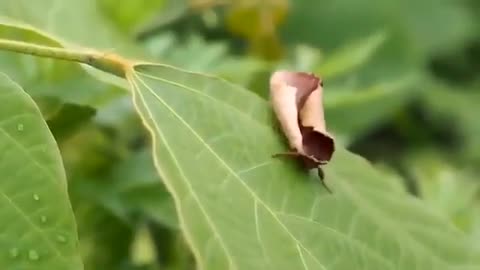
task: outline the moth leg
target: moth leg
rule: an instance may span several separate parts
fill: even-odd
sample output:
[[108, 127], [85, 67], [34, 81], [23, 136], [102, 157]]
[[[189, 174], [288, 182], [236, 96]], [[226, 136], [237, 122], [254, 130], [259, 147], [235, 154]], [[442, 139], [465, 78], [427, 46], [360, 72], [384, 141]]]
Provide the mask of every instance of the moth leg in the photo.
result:
[[320, 181], [327, 191], [332, 194], [332, 192], [328, 186], [326, 184], [324, 180], [325, 177], [324, 174], [323, 170], [319, 167], [318, 170], [318, 175], [320, 179]]

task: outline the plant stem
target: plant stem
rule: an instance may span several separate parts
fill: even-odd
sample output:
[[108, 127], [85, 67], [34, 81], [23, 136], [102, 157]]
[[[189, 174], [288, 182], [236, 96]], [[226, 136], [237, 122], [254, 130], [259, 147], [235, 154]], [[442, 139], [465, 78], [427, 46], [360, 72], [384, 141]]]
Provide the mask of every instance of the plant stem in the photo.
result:
[[0, 52], [1, 50], [36, 56], [81, 63], [86, 64], [98, 69], [120, 77], [125, 77], [125, 72], [133, 65], [130, 61], [122, 58], [118, 55], [102, 53], [103, 52], [92, 51], [74, 50], [56, 47], [52, 47], [19, 41], [4, 39], [0, 39]]

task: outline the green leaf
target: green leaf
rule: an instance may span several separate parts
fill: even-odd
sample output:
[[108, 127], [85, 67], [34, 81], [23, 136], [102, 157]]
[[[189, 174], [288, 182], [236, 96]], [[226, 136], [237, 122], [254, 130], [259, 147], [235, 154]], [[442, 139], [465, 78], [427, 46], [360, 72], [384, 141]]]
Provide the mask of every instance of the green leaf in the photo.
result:
[[227, 44], [223, 42], [208, 42], [203, 38], [197, 35], [189, 35], [182, 43], [174, 37], [173, 33], [167, 33], [151, 39], [147, 42], [147, 46], [152, 55], [156, 56], [159, 62], [197, 72], [203, 72], [216, 75], [235, 82], [244, 85], [250, 81], [255, 73], [266, 69], [267, 64], [264, 62], [249, 56], [240, 57], [231, 55]]
[[[161, 10], [163, 10], [165, 0], [124, 0], [120, 6], [116, 0], [102, 0], [98, 1], [101, 12], [105, 14], [107, 18], [108, 18], [117, 25], [118, 30], [124, 32], [128, 35], [132, 34], [133, 30], [139, 25], [151, 20]], [[181, 2], [180, 0], [175, 2]]]
[[114, 51], [122, 54], [127, 57], [138, 57], [143, 56], [143, 52], [136, 47], [130, 40], [111, 27], [107, 18], [102, 14], [99, 1], [95, 0], [85, 0], [81, 1], [71, 0], [42, 0], [33, 2], [28, 0], [4, 0], [0, 2], [0, 18], [13, 20], [17, 22], [29, 25], [46, 32], [70, 46], [74, 46], [74, 43], [82, 44], [82, 47], [91, 47], [99, 50]]
[[67, 192], [67, 186], [61, 158], [54, 139], [41, 115], [40, 111], [28, 95], [24, 93], [22, 89], [5, 75], [0, 74], [0, 101], [2, 105], [0, 109], [0, 151], [2, 155], [0, 164], [0, 174], [3, 175], [0, 185], [0, 218], [2, 222], [0, 226], [0, 247], [2, 251], [0, 257], [0, 269], [83, 269], [78, 250], [78, 240], [76, 226]]
[[367, 38], [350, 43], [342, 48], [335, 51], [324, 61], [319, 66], [316, 70], [319, 75], [321, 73], [322, 79], [326, 80], [343, 75], [347, 74], [364, 64], [365, 64], [385, 41], [387, 38], [386, 32], [380, 32], [369, 36]]
[[73, 104], [63, 104], [60, 110], [53, 116], [47, 121], [49, 127], [57, 141], [63, 139], [67, 137], [78, 130], [81, 126], [90, 120], [95, 114], [95, 110], [90, 107], [85, 106], [81, 106]]
[[325, 112], [328, 128], [345, 139], [345, 142], [360, 137], [364, 135], [373, 128], [390, 120], [393, 116], [404, 108], [412, 99], [418, 95], [418, 89], [414, 87], [414, 83], [418, 81], [417, 77], [407, 76], [394, 81], [380, 82], [364, 89], [350, 90], [350, 91], [339, 89], [334, 86], [330, 88], [325, 84], [325, 100], [324, 102]]
[[[50, 46], [80, 49], [90, 47], [107, 52], [118, 52], [127, 57], [141, 57], [145, 56], [144, 52], [110, 26], [108, 21], [100, 11], [99, 4], [96, 0], [76, 1], [71, 0], [63, 1], [52, 0], [30, 1], [19, 1], [7, 0], [0, 2], [0, 38], [8, 38]], [[118, 78], [83, 65], [82, 66], [87, 72], [83, 71], [78, 65], [51, 59], [43, 59], [11, 53], [0, 52], [0, 68], [14, 79], [26, 87], [29, 94], [35, 99], [46, 96], [58, 98], [63, 102], [73, 103], [79, 105], [87, 105], [97, 108], [125, 93], [121, 88], [124, 88], [123, 81]], [[105, 83], [101, 85], [86, 74], [93, 75], [95, 79]], [[82, 48], [75, 44], [82, 44]]]
[[419, 195], [424, 201], [436, 209], [446, 217], [450, 219], [461, 229], [467, 232], [473, 231], [476, 213], [477, 204], [480, 203], [478, 196], [480, 189], [480, 183], [472, 172], [468, 170], [456, 168], [449, 159], [450, 158], [438, 151], [422, 152], [415, 152], [405, 156], [405, 166], [414, 178], [415, 178]]
[[145, 39], [163, 30], [184, 18], [192, 14], [192, 8], [190, 4], [190, 0], [165, 0], [164, 6], [163, 4], [161, 11], [157, 12], [156, 16], [153, 17], [147, 20], [136, 30], [136, 34], [137, 38], [141, 39]]
[[[97, 108], [103, 105], [113, 99], [125, 93], [121, 88], [123, 82], [118, 78], [86, 66], [80, 66], [74, 63], [52, 59], [48, 59], [35, 57], [8, 52], [0, 51], [0, 68], [12, 78], [26, 87], [28, 92], [35, 100], [47, 98], [53, 98], [65, 102], [82, 105], [88, 105]], [[31, 43], [55, 47], [68, 47], [73, 46], [61, 40], [34, 27], [8, 19], [0, 17], [0, 38], [19, 40]], [[97, 80], [105, 83], [100, 85]], [[96, 80], [92, 79], [89, 74], [93, 76]]]
[[178, 223], [172, 198], [165, 188], [155, 169], [151, 155], [145, 151], [142, 151], [134, 154], [125, 160], [115, 165], [109, 174], [105, 179], [96, 179], [92, 181], [80, 181], [76, 185], [77, 189], [82, 189], [97, 201], [117, 216], [128, 221], [138, 213], [145, 217], [173, 229], [178, 229]]
[[452, 133], [460, 135], [461, 151], [467, 159], [476, 163], [480, 163], [480, 137], [478, 135], [480, 131], [480, 125], [478, 125], [478, 115], [480, 111], [475, 100], [480, 100], [480, 84], [469, 88], [452, 87], [438, 82], [430, 82], [427, 86], [427, 91], [424, 91], [422, 98], [427, 112], [430, 119], [442, 124], [446, 122], [451, 123]]
[[200, 269], [359, 269], [473, 269], [479, 266], [479, 257], [471, 251], [465, 235], [421, 202], [398, 190], [397, 185], [387, 181], [364, 160], [346, 151], [339, 144], [331, 163], [325, 167], [326, 181], [335, 192], [331, 195], [324, 190], [316, 177], [298, 169], [291, 160], [272, 159], [271, 154], [286, 151], [286, 146], [272, 124], [272, 115], [267, 102], [249, 91], [212, 77], [186, 72], [162, 65], [137, 65], [129, 78], [132, 87], [134, 103], [153, 139], [153, 153], [156, 167], [175, 200], [182, 229], [195, 255]]
[[[133, 236], [132, 228], [116, 217], [103, 207], [77, 191], [75, 186], [71, 191], [72, 203], [74, 209], [75, 217], [78, 223], [79, 237], [80, 241], [79, 246], [83, 261], [86, 269], [121, 269], [120, 266], [124, 264], [128, 259], [130, 246]], [[81, 181], [84, 179], [74, 179], [74, 181]]]
[[379, 65], [397, 70], [398, 66], [410, 67], [415, 66], [423, 66], [432, 54], [453, 48], [461, 44], [475, 35], [475, 17], [464, 3], [448, 0], [396, 1], [370, 0], [353, 0], [321, 1], [298, 0], [291, 3], [291, 11], [287, 21], [282, 29], [282, 34], [290, 44], [306, 43], [320, 47], [328, 51], [334, 50], [349, 41], [354, 40], [379, 30], [386, 30], [389, 34], [389, 40], [377, 55], [377, 64], [369, 68], [374, 68]]

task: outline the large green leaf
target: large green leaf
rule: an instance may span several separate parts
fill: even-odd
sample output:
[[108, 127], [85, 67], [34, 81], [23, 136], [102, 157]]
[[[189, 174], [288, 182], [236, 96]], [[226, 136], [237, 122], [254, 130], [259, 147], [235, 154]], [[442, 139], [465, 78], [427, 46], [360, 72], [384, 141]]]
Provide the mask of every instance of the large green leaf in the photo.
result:
[[25, 269], [45, 270], [54, 269], [83, 269], [78, 250], [78, 241], [75, 222], [67, 193], [66, 179], [58, 149], [52, 135], [42, 117], [39, 110], [27, 94], [16, 84], [4, 75], [0, 73], [0, 101], [2, 105], [0, 109], [0, 174], [3, 178], [0, 182], [0, 242], [0, 268], [16, 270]]
[[153, 152], [156, 168], [174, 197], [181, 225], [201, 269], [393, 269], [477, 269], [479, 261], [470, 249], [465, 235], [424, 204], [398, 189], [397, 183], [390, 182], [377, 172], [364, 160], [346, 151], [339, 145], [332, 161], [325, 169], [327, 183], [335, 192], [331, 195], [325, 191], [314, 176], [296, 168], [290, 160], [271, 159], [271, 155], [285, 150], [285, 146], [272, 125], [272, 115], [266, 101], [251, 92], [221, 80], [160, 65], [137, 65], [129, 76], [135, 105], [153, 139]]

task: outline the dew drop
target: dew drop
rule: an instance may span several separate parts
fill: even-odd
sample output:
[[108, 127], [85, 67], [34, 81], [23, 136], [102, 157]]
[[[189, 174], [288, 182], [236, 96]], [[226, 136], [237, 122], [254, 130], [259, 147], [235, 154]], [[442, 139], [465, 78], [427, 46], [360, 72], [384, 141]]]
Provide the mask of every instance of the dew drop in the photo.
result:
[[66, 243], [67, 241], [66, 237], [62, 235], [57, 235], [56, 240], [61, 243]]
[[47, 217], [45, 216], [41, 216], [40, 219], [42, 223], [46, 223], [47, 221]]
[[40, 199], [39, 195], [38, 194], [34, 194], [33, 197], [33, 198], [35, 201], [39, 201]]
[[19, 254], [19, 252], [18, 248], [12, 248], [9, 250], [9, 254], [11, 258], [17, 258]]
[[19, 131], [23, 131], [24, 129], [24, 125], [22, 124], [17, 124], [17, 130]]
[[31, 260], [35, 261], [39, 259], [40, 256], [39, 255], [37, 251], [32, 249], [33, 250], [29, 250], [28, 254], [28, 258]]

